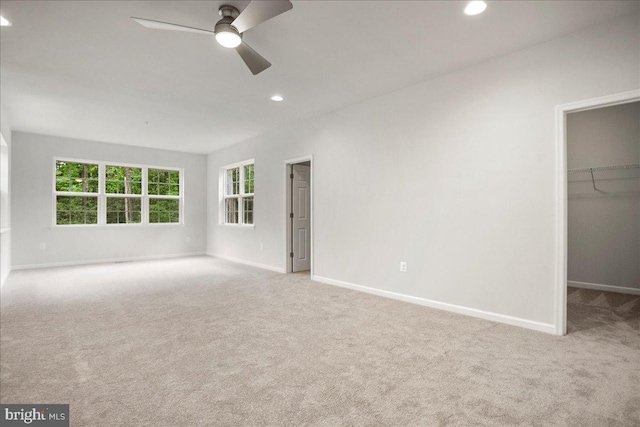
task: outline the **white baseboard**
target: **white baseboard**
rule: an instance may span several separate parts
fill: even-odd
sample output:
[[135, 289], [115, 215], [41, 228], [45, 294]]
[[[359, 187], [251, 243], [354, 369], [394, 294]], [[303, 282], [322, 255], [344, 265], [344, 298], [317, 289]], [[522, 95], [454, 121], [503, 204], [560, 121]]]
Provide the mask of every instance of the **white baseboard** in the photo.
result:
[[38, 264], [18, 265], [12, 266], [12, 271], [21, 270], [50, 268], [75, 266], [123, 262], [142, 261], [166, 259], [197, 256], [203, 256], [207, 254], [204, 252], [195, 252], [191, 253], [158, 255], [120, 258], [77, 261]]
[[277, 267], [265, 264], [258, 263], [246, 260], [230, 257], [224, 255], [208, 253], [207, 255], [213, 257], [233, 262], [250, 266], [272, 271], [285, 274], [285, 269], [281, 267]]
[[447, 311], [474, 317], [529, 329], [552, 334], [556, 333], [555, 325], [500, 314], [436, 301], [426, 299], [364, 286], [318, 276], [313, 276], [312, 280], [323, 283], [328, 284], [385, 297]]
[[1, 289], [9, 276], [12, 270], [12, 268], [10, 265], [9, 267], [5, 269], [8, 271], [2, 271], [0, 281], [0, 287]]
[[584, 282], [572, 281], [567, 282], [568, 287], [571, 287], [587, 289], [603, 291], [620, 293], [636, 295], [640, 295], [640, 288], [634, 288], [624, 287], [609, 285], [597, 284]]

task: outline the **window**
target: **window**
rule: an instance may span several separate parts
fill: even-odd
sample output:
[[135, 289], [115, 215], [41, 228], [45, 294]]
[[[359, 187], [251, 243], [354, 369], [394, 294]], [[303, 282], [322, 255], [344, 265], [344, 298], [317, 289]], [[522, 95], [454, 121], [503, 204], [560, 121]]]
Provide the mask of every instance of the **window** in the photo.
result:
[[255, 183], [254, 172], [254, 163], [252, 159], [238, 164], [232, 165], [222, 168], [221, 172], [222, 192], [221, 202], [222, 208], [221, 210], [222, 224], [241, 225], [254, 225], [254, 187]]
[[179, 171], [171, 170], [148, 169], [149, 219], [149, 223], [176, 223], [180, 222], [180, 175]]
[[55, 160], [55, 225], [92, 225], [181, 223], [182, 198], [181, 181], [182, 171], [174, 169], [160, 169], [143, 166], [123, 165], [99, 162], [82, 162], [62, 160]]
[[107, 165], [105, 175], [106, 211], [106, 224], [125, 224], [141, 223], [142, 219], [142, 168], [123, 166], [115, 166]]
[[56, 224], [98, 224], [98, 218], [99, 167], [97, 164], [56, 161], [55, 189], [56, 193]]

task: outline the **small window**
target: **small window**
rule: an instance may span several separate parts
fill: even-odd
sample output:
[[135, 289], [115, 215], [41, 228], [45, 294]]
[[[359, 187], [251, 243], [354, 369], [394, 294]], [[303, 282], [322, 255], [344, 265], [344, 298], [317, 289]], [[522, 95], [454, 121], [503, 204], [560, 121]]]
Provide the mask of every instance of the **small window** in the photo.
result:
[[226, 195], [238, 195], [240, 187], [240, 167], [235, 167], [237, 168], [228, 169], [226, 173]]
[[254, 194], [254, 164], [244, 165], [244, 194]]
[[107, 203], [106, 224], [136, 224], [141, 223], [142, 216], [141, 199], [142, 198], [119, 197], [107, 197]]
[[56, 196], [56, 223], [61, 225], [84, 224], [97, 224], [98, 212], [98, 198], [87, 196]]
[[60, 161], [56, 161], [56, 191], [61, 192], [84, 193], [98, 193], [99, 189], [99, 168], [97, 164], [79, 163]]
[[121, 194], [142, 195], [142, 168], [119, 166], [106, 166], [106, 194]]
[[107, 165], [105, 169], [106, 213], [106, 224], [137, 224], [142, 222], [142, 168], [136, 167]]
[[226, 214], [225, 218], [225, 223], [230, 224], [238, 224], [238, 215], [239, 211], [238, 202], [238, 198], [227, 198], [225, 201], [225, 208]]
[[246, 224], [253, 224], [253, 197], [247, 197], [243, 198], [243, 223]]
[[179, 199], [158, 199], [150, 198], [149, 203], [149, 223], [178, 223], [180, 218], [179, 205]]
[[254, 189], [255, 185], [254, 168], [253, 159], [242, 163], [222, 168], [221, 179], [225, 181], [222, 183], [223, 193], [221, 199], [223, 224], [254, 225]]
[[149, 212], [149, 223], [180, 223], [180, 175], [179, 171], [171, 170], [149, 169], [148, 174]]
[[98, 223], [98, 199], [97, 194], [99, 190], [99, 168], [97, 164], [56, 161], [55, 189], [56, 193], [56, 224], [63, 225], [81, 225]]

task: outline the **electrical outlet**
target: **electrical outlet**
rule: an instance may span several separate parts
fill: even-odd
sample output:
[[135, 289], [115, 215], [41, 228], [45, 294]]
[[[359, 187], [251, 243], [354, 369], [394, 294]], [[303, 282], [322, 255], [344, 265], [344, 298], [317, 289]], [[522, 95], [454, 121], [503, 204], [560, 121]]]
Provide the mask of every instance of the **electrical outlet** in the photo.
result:
[[400, 271], [402, 272], [406, 272], [407, 270], [407, 263], [405, 262], [400, 262]]
[[186, 243], [190, 243], [190, 241], [191, 241], [189, 236], [187, 236], [186, 239]]
[[41, 250], [45, 250], [46, 248], [46, 243], [41, 243], [40, 242], [39, 247]]

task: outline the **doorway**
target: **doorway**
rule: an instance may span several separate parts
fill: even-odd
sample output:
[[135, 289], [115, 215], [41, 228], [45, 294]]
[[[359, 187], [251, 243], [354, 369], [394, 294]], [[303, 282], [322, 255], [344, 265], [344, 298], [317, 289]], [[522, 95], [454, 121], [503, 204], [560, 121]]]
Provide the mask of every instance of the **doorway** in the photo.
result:
[[307, 272], [313, 276], [313, 234], [312, 230], [313, 216], [313, 207], [312, 172], [313, 168], [311, 156], [285, 161], [286, 201], [286, 249], [286, 269], [287, 273]]
[[[593, 142], [579, 142], [569, 148], [569, 134], [579, 135], [575, 128], [571, 130], [569, 126], [578, 113], [595, 111], [640, 102], [640, 89], [627, 92], [560, 106], [556, 107], [557, 185], [557, 248], [556, 281], [556, 334], [563, 335], [567, 333], [567, 321], [568, 303], [573, 304], [588, 291], [575, 292], [577, 286], [587, 287], [595, 284], [576, 278], [595, 274], [593, 268], [596, 263], [604, 267], [597, 273], [602, 277], [617, 270], [611, 269], [607, 260], [617, 263], [619, 259], [601, 247], [590, 252], [592, 257], [596, 252], [596, 262], [579, 258], [589, 254], [589, 250], [580, 255], [582, 234], [579, 228], [599, 234], [604, 243], [612, 244], [614, 231], [610, 227], [619, 221], [607, 221], [612, 212], [605, 215], [595, 212], [581, 212], [579, 207], [592, 206], [601, 211], [614, 203], [624, 202], [636, 211], [637, 191], [628, 189], [629, 186], [639, 185], [636, 177], [640, 160], [637, 154], [623, 154], [621, 159], [606, 158], [611, 147], [603, 147]], [[620, 301], [619, 296], [640, 285], [633, 280], [628, 285], [616, 284], [596, 290], [605, 293], [594, 300], [600, 304], [606, 301]], [[583, 223], [589, 217], [603, 219], [608, 222], [590, 225]], [[581, 132], [588, 137], [593, 137], [593, 129]], [[569, 271], [569, 248], [572, 252], [571, 267]], [[589, 124], [591, 117], [584, 117], [582, 122]], [[605, 164], [599, 165], [598, 156], [605, 155], [601, 159]], [[625, 233], [617, 231], [617, 240]], [[614, 131], [608, 139], [617, 138]], [[617, 130], [618, 126], [609, 126]], [[573, 207], [569, 213], [569, 204]], [[630, 197], [636, 198], [629, 202]], [[638, 234], [628, 230], [633, 235]]]
[[595, 324], [612, 324], [635, 320], [640, 298], [640, 102], [627, 103], [571, 113], [567, 117], [568, 213], [568, 263], [567, 275], [568, 333], [584, 330]]

